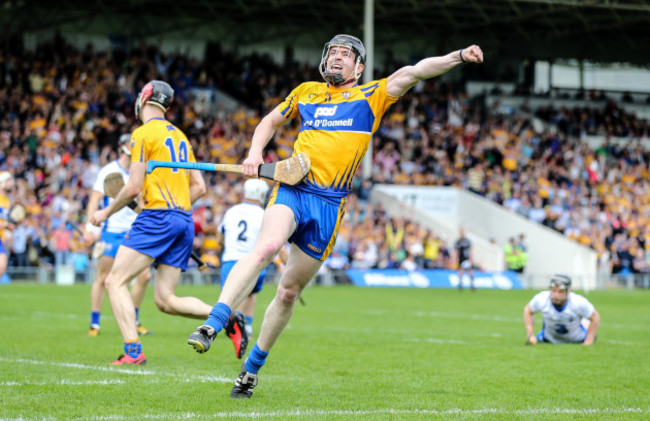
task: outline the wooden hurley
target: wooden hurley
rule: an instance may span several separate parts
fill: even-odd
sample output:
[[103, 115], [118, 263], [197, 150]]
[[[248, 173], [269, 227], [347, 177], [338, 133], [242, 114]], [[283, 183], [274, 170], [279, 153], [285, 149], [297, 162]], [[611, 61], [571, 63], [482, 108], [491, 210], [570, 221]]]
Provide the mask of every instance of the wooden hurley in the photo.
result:
[[[120, 190], [125, 186], [124, 181], [121, 173], [116, 172], [107, 175], [104, 181], [104, 191], [106, 195], [114, 199], [118, 195]], [[198, 265], [198, 270], [203, 271], [209, 267], [193, 250], [191, 257]], [[139, 214], [143, 209], [138, 205], [136, 201], [133, 201], [127, 206]]]
[[[258, 172], [259, 177], [290, 185], [295, 185], [301, 182], [307, 175], [311, 168], [311, 162], [309, 156], [304, 153], [300, 153], [285, 160], [259, 165]], [[150, 173], [157, 168], [168, 168], [191, 169], [218, 172], [242, 173], [242, 165], [232, 164], [216, 164], [200, 162], [195, 163], [185, 162], [148, 161], [147, 166], [147, 173]]]
[[24, 206], [17, 204], [12, 207], [9, 213], [9, 215], [8, 222], [15, 225], [18, 224], [24, 219], [26, 215], [26, 211]]

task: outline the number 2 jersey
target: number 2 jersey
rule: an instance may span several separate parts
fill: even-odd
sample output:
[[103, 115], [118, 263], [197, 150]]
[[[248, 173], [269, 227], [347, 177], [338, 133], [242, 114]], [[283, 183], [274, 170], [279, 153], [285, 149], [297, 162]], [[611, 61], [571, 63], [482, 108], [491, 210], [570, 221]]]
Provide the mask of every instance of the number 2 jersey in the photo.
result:
[[564, 307], [559, 310], [551, 303], [550, 291], [544, 291], [537, 294], [529, 303], [530, 308], [534, 313], [541, 312], [544, 323], [542, 331], [546, 341], [553, 343], [578, 343], [584, 341], [586, 334], [586, 330], [581, 323], [582, 319], [591, 317], [595, 307], [584, 297], [569, 291], [567, 301]]
[[264, 212], [263, 208], [256, 204], [248, 202], [244, 202], [228, 209], [225, 214], [219, 227], [219, 231], [224, 235], [224, 249], [221, 262], [238, 261], [253, 250], [255, 244], [261, 228]]
[[[131, 140], [132, 162], [139, 162], [146, 163], [152, 160], [175, 162], [195, 162], [193, 150], [184, 133], [165, 119], [161, 118], [152, 118], [133, 132]], [[184, 169], [158, 168], [152, 172], [146, 175], [142, 193], [145, 209], [191, 211], [191, 205], [189, 187], [189, 170]]]
[[348, 88], [338, 88], [322, 82], [305, 82], [294, 89], [277, 108], [287, 120], [300, 116], [301, 120], [300, 132], [294, 144], [294, 153], [305, 152], [310, 158], [312, 167], [304, 182], [295, 187], [323, 196], [341, 198], [346, 196], [351, 186], [352, 178], [366, 152], [372, 135], [378, 128], [382, 117], [390, 105], [399, 98], [388, 94], [386, 89], [387, 79], [383, 79]]

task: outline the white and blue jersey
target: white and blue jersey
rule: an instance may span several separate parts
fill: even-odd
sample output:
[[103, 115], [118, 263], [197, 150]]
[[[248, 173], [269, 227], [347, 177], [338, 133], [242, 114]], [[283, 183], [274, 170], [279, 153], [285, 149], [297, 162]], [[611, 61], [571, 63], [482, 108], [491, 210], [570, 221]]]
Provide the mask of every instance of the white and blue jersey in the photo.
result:
[[[262, 226], [262, 221], [264, 214], [264, 209], [255, 203], [245, 202], [234, 206], [227, 210], [219, 227], [219, 231], [224, 235], [224, 250], [222, 255], [221, 278], [221, 283], [222, 289], [232, 268], [236, 262], [251, 252], [253, 249]], [[254, 288], [252, 294], [259, 292], [263, 286], [266, 269], [263, 269], [259, 276]]]
[[[131, 208], [124, 207], [109, 217], [107, 221], [103, 224], [100, 238], [105, 244], [103, 255], [114, 258], [116, 255], [117, 251], [123, 240], [125, 235], [135, 220], [137, 215]], [[109, 174], [116, 173], [121, 173], [126, 184], [129, 175], [128, 171], [121, 166], [117, 160], [107, 164], [100, 170], [93, 186], [93, 190], [101, 193], [103, 197], [100, 203], [101, 209], [106, 207], [114, 200], [105, 194], [104, 187], [104, 181]]]
[[222, 262], [237, 261], [252, 252], [261, 228], [264, 213], [264, 209], [255, 203], [245, 202], [234, 206], [226, 211], [218, 230], [224, 235], [224, 249], [222, 257]]
[[[115, 233], [124, 233], [128, 231], [138, 215], [132, 209], [124, 207], [109, 217], [107, 221], [103, 225], [102, 232]], [[129, 173], [115, 160], [102, 167], [93, 186], [93, 190], [102, 194], [103, 198], [100, 204], [100, 208], [105, 208], [114, 200], [105, 195], [104, 186], [104, 182], [107, 176], [112, 173], [121, 173], [125, 183], [128, 181]]]
[[563, 307], [558, 309], [554, 306], [551, 300], [550, 291], [544, 291], [537, 294], [528, 304], [532, 312], [542, 314], [544, 324], [542, 330], [538, 333], [537, 337], [539, 341], [554, 343], [579, 343], [583, 342], [588, 331], [582, 323], [583, 319], [588, 319], [594, 313], [594, 306], [584, 297], [569, 291], [567, 301]]

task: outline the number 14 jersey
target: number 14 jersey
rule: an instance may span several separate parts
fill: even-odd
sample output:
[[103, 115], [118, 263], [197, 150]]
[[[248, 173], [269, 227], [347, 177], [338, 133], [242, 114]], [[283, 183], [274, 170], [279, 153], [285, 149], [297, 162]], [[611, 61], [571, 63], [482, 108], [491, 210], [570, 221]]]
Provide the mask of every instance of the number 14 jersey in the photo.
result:
[[[171, 123], [162, 118], [152, 118], [133, 132], [131, 142], [132, 153], [131, 158], [132, 162], [146, 163], [151, 160], [174, 162], [196, 162], [192, 148], [185, 134]], [[171, 210], [190, 211], [191, 207], [189, 185], [189, 170], [183, 169], [159, 168], [146, 175], [142, 192], [145, 209]]]

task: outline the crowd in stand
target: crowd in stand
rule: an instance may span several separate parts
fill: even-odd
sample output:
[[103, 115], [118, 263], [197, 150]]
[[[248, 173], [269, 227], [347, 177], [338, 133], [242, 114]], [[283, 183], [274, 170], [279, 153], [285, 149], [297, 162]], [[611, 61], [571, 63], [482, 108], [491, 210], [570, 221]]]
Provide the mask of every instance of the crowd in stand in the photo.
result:
[[[501, 115], [498, 108], [489, 108], [481, 98], [468, 98], [461, 89], [435, 79], [416, 86], [387, 112], [373, 140], [373, 171], [371, 179], [362, 180], [358, 175], [336, 246], [326, 266], [332, 268], [453, 268], [456, 263], [448, 240], [409, 221], [391, 218], [381, 207], [368, 204], [370, 188], [377, 183], [449, 186], [464, 188], [500, 204], [523, 217], [551, 228], [599, 252], [602, 270], [612, 273], [650, 273], [650, 213], [649, 150], [635, 139], [649, 136], [647, 121], [635, 118], [613, 101], [601, 108], [531, 110], [525, 105], [512, 115]], [[237, 163], [244, 159], [254, 128], [262, 116], [303, 80], [320, 80], [315, 64], [283, 68], [266, 55], [239, 56], [222, 51], [218, 44], [209, 44], [205, 62], [181, 56], [164, 56], [156, 48], [108, 53], [95, 52], [91, 45], [79, 52], [59, 37], [29, 53], [0, 46], [0, 170], [10, 171], [18, 181], [11, 199], [25, 205], [29, 217], [4, 239], [11, 252], [10, 265], [19, 266], [73, 262], [81, 274], [88, 266], [88, 250], [71, 224], [83, 227], [89, 192], [99, 167], [116, 158], [117, 138], [138, 126], [133, 114], [134, 97], [146, 81], [157, 78], [168, 80], [177, 93], [167, 117], [187, 134], [198, 161]], [[196, 247], [208, 263], [219, 265], [216, 229], [225, 210], [241, 199], [241, 178], [231, 175], [207, 173], [209, 193], [195, 204]], [[211, 112], [191, 96], [192, 88], [222, 89], [247, 105], [231, 113], [223, 110]], [[267, 149], [267, 160], [272, 161], [290, 156], [299, 125], [295, 121], [281, 128]], [[606, 142], [594, 151], [578, 140], [585, 134], [630, 137], [625, 147]], [[543, 122], [543, 131], [532, 124], [534, 117]]]

